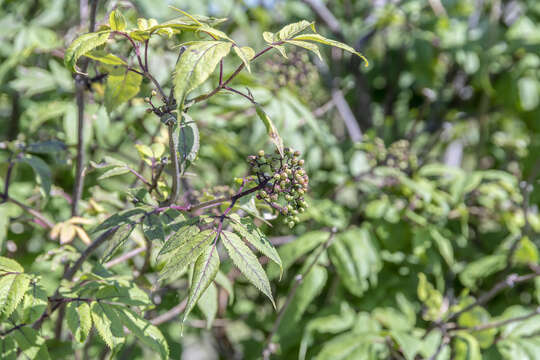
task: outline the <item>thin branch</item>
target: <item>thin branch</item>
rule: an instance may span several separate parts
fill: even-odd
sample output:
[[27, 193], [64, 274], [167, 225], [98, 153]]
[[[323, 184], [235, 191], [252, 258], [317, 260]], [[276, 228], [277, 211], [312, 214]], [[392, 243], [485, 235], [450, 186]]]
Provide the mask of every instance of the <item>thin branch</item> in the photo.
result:
[[449, 331], [460, 331], [477, 332], [500, 327], [504, 326], [511, 323], [522, 321], [529, 319], [540, 314], [540, 307], [537, 307], [535, 310], [527, 314], [520, 316], [499, 321], [478, 325], [474, 327], [468, 328], [461, 328], [449, 329]]
[[331, 244], [335, 236], [337, 230], [333, 228], [330, 233], [328, 238], [323, 244], [320, 248], [318, 253], [315, 256], [304, 272], [295, 276], [293, 284], [289, 292], [285, 302], [279, 311], [278, 316], [275, 321], [271, 331], [266, 340], [264, 349], [262, 354], [264, 359], [267, 360], [269, 359], [272, 352], [272, 339], [277, 332], [286, 310], [291, 303], [299, 287], [317, 263], [320, 257], [323, 253]]
[[142, 252], [144, 252], [147, 248], [143, 246], [137, 248], [123, 254], [114, 259], [113, 259], [103, 265], [105, 266], [103, 267], [107, 268], [107, 269], [124, 262], [134, 257]]
[[38, 211], [26, 205], [19, 201], [8, 196], [5, 200], [9, 202], [12, 202], [37, 219], [48, 228], [52, 228], [54, 225], [54, 223], [48, 219], [42, 214]]
[[150, 320], [151, 323], [156, 326], [172, 320], [174, 319], [184, 311], [186, 307], [187, 303], [187, 299], [184, 299], [182, 302], [177, 305], [166, 312]]
[[456, 319], [462, 314], [469, 311], [475, 307], [486, 303], [492, 299], [503, 290], [507, 288], [511, 288], [520, 283], [526, 282], [535, 278], [540, 275], [540, 273], [536, 272], [520, 276], [516, 274], [512, 274], [508, 276], [504, 279], [495, 285], [492, 289], [485, 293], [481, 296], [473, 303], [467, 306], [459, 311], [449, 315], [444, 322], [447, 323], [452, 320]]

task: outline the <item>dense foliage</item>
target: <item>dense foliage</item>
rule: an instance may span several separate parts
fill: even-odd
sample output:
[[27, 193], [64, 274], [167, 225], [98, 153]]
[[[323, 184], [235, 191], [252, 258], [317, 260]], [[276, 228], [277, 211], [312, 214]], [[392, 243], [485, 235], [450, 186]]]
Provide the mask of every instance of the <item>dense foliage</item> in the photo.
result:
[[0, 181], [0, 357], [39, 359], [159, 358], [212, 359], [535, 359], [540, 358], [540, 262], [539, 247], [540, 111], [540, 4], [535, 0], [412, 0], [194, 1], [0, 0]]

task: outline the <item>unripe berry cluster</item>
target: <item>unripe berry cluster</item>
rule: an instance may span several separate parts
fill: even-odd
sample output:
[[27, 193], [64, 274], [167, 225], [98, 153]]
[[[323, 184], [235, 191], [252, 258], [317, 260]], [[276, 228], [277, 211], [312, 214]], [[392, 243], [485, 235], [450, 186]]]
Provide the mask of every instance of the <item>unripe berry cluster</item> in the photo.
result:
[[416, 155], [410, 151], [410, 143], [406, 140], [399, 140], [393, 143], [387, 148], [382, 139], [376, 138], [370, 143], [364, 143], [363, 148], [367, 153], [369, 165], [373, 167], [378, 166], [385, 166], [397, 168], [403, 171], [407, 171], [416, 168], [418, 164]]
[[249, 156], [247, 160], [255, 177], [257, 182], [264, 185], [257, 195], [257, 199], [263, 200], [273, 208], [285, 215], [288, 226], [292, 228], [295, 224], [299, 222], [298, 214], [304, 212], [307, 206], [304, 196], [308, 189], [309, 178], [304, 168], [304, 160], [299, 158], [301, 153], [285, 147], [283, 157], [276, 150], [276, 153], [268, 155], [262, 150], [256, 155]]

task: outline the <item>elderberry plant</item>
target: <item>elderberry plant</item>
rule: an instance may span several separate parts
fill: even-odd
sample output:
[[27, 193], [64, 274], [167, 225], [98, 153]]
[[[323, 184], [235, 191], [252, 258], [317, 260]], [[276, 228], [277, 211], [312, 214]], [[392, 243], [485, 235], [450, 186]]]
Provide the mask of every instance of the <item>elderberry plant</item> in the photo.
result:
[[[13, 326], [2, 333], [10, 356], [21, 350], [31, 358], [47, 358], [47, 348], [36, 330], [59, 308], [65, 309], [59, 317], [60, 330], [64, 316], [75, 341], [83, 344], [94, 329], [114, 354], [125, 341], [126, 329], [164, 359], [169, 357], [168, 344], [158, 328], [142, 314], [153, 305], [147, 294], [132, 281], [105, 269], [107, 264], [140, 227], [146, 243], [146, 268], [152, 256], [159, 270], [159, 285], [166, 287], [181, 277], [187, 277], [189, 283], [183, 315], [183, 323], [197, 304], [206, 313], [208, 298], [217, 298], [216, 284], [230, 292], [231, 283], [220, 270], [224, 249], [235, 267], [275, 305], [268, 277], [256, 254], [261, 253], [283, 271], [282, 262], [277, 252], [258, 225], [280, 215], [291, 229], [300, 221], [298, 215], [306, 210], [309, 179], [299, 152], [285, 146], [272, 121], [249, 90], [241, 91], [234, 87], [234, 80], [244, 69], [251, 73], [251, 62], [275, 49], [286, 59], [288, 46], [305, 48], [321, 58], [317, 43], [337, 47], [365, 59], [351, 47], [318, 34], [312, 22], [302, 21], [288, 25], [276, 33], [266, 32], [262, 35], [268, 46], [257, 52], [248, 46], [241, 46], [216, 27], [225, 20], [191, 15], [177, 9], [181, 16], [161, 24], [153, 19], [138, 19], [135, 27], [131, 27], [118, 9], [110, 12], [109, 21], [95, 31], [77, 37], [65, 51], [65, 64], [75, 75], [78, 86], [89, 85], [90, 71], [95, 73], [92, 79], [106, 79], [104, 90], [99, 93], [109, 114], [138, 95], [143, 95], [148, 112], [156, 115], [155, 121], [165, 128], [167, 141], [135, 145], [145, 171], [138, 170], [110, 156], [98, 163], [90, 162], [84, 173], [101, 172], [100, 180], [130, 173], [142, 187], [125, 188], [133, 206], [110, 216], [87, 233], [80, 225], [88, 225], [88, 220], [78, 216], [52, 226], [51, 237], [66, 245], [59, 251], [52, 251], [41, 257], [42, 261], [58, 262], [58, 258], [74, 263], [65, 269], [64, 280], [51, 297], [46, 295], [39, 277], [28, 273], [14, 260], [0, 257], [0, 275], [3, 286], [12, 287], [2, 305], [2, 318], [11, 320]], [[247, 159], [250, 172], [238, 180], [236, 189], [226, 184], [210, 192], [198, 193], [185, 188], [186, 172], [197, 159], [200, 143], [197, 120], [190, 117], [190, 110], [223, 91], [249, 100], [266, 128], [269, 139], [275, 146], [274, 154], [267, 154], [262, 150]], [[150, 43], [154, 37], [161, 37], [172, 43], [177, 56], [170, 83], [160, 83], [152, 73]], [[97, 270], [84, 265], [90, 254], [103, 244], [107, 244]], [[77, 236], [89, 247], [81, 256], [68, 244]], [[218, 78], [215, 88], [206, 94], [199, 89], [215, 72]], [[227, 75], [224, 69], [225, 61], [240, 62], [235, 71]], [[39, 171], [39, 165], [22, 151], [18, 156]], [[179, 33], [193, 33], [194, 41], [178, 42]], [[99, 204], [89, 204], [99, 214]], [[77, 179], [80, 184], [83, 170], [79, 169]]]

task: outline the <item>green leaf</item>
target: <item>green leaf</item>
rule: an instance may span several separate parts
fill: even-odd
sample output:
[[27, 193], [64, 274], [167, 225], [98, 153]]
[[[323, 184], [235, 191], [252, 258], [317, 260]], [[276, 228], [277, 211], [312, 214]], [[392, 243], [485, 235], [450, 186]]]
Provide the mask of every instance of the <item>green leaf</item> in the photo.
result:
[[[287, 336], [297, 326], [308, 307], [321, 292], [326, 284], [328, 276], [325, 268], [316, 264], [298, 287], [296, 292], [290, 304], [287, 308], [283, 316], [283, 320], [280, 325], [278, 333], [283, 336]], [[294, 279], [290, 289], [294, 286], [296, 279]]]
[[64, 151], [66, 150], [66, 146], [63, 142], [55, 140], [51, 140], [49, 141], [44, 141], [36, 143], [29, 144], [26, 149], [27, 152], [39, 154], [52, 154]]
[[186, 95], [203, 83], [212, 73], [218, 64], [229, 52], [232, 45], [230, 42], [214, 41], [201, 41], [188, 46], [186, 50], [180, 58], [176, 66], [176, 70], [174, 78], [174, 83], [175, 95], [179, 108], [182, 110]]
[[216, 316], [218, 308], [218, 296], [217, 287], [211, 282], [206, 290], [199, 299], [197, 303], [198, 307], [204, 315], [207, 322], [205, 327], [209, 330], [212, 326]]
[[216, 276], [219, 269], [220, 261], [217, 249], [215, 244], [206, 247], [195, 263], [192, 280], [191, 281], [188, 300], [184, 314], [183, 321], [184, 322], [195, 305], [201, 296], [212, 282]]
[[443, 236], [436, 228], [432, 227], [430, 230], [430, 234], [432, 238], [435, 242], [438, 248], [439, 252], [447, 264], [451, 267], [454, 265], [454, 254], [452, 245], [449, 239]]
[[180, 160], [181, 164], [185, 164], [183, 169], [185, 170], [196, 158], [199, 150], [200, 144], [199, 130], [196, 123], [185, 112], [182, 117], [183, 121], [181, 123], [179, 127], [178, 144], [178, 151], [180, 155]]
[[525, 265], [532, 264], [537, 264], [539, 260], [539, 256], [538, 249], [534, 243], [530, 240], [528, 236], [524, 236], [524, 237], [520, 239], [517, 247], [513, 257], [513, 261], [517, 264]]
[[479, 345], [475, 337], [470, 334], [463, 331], [459, 331], [454, 339], [454, 348], [455, 354], [453, 359], [458, 360], [481, 360], [482, 358]]
[[115, 9], [110, 13], [109, 18], [109, 24], [111, 28], [111, 30], [116, 31], [124, 31], [126, 28], [126, 21], [124, 17], [121, 13], [119, 9]]
[[99, 61], [100, 62], [104, 64], [116, 66], [127, 66], [127, 63], [122, 59], [117, 56], [107, 52], [100, 50], [96, 50], [83, 55], [93, 60]]
[[148, 321], [126, 307], [112, 306], [112, 307], [116, 312], [123, 325], [127, 327], [142, 343], [160, 355], [161, 359], [169, 359], [169, 349], [165, 338], [159, 329]]
[[0, 338], [0, 357], [4, 360], [16, 360], [18, 355], [17, 352], [18, 350], [17, 345], [13, 337], [4, 337]]
[[20, 273], [24, 272], [24, 268], [18, 263], [14, 260], [9, 258], [4, 257], [0, 257], [0, 276], [2, 273], [9, 272], [13, 272]]
[[255, 53], [253, 49], [249, 47], [243, 47], [233, 46], [233, 48], [237, 56], [241, 59], [247, 69], [251, 74], [250, 61], [255, 55]]
[[[4, 247], [4, 242], [7, 236], [9, 226], [10, 222], [10, 216], [9, 205], [6, 203], [2, 204], [0, 204], [0, 253], [3, 251]], [[6, 259], [1, 257], [0, 258], [0, 272], [2, 272], [2, 259]], [[8, 259], [8, 260], [13, 261], [13, 260]]]
[[273, 36], [273, 41], [285, 40], [289, 39], [305, 30], [310, 26], [315, 33], [315, 28], [313, 22], [309, 22], [305, 20], [304, 20], [284, 26], [278, 33]]
[[188, 239], [193, 237], [200, 232], [198, 227], [193, 225], [189, 225], [181, 228], [167, 240], [159, 252], [158, 257], [162, 255], [166, 254], [172, 251], [185, 244], [188, 240]]
[[108, 74], [107, 79], [105, 93], [105, 104], [106, 108], [109, 113], [125, 102], [126, 102], [136, 96], [139, 92], [143, 77], [139, 74], [123, 68], [117, 68]]
[[68, 326], [73, 335], [74, 338], [77, 342], [82, 343], [86, 340], [87, 336], [88, 336], [92, 326], [92, 322], [90, 306], [87, 302], [77, 302], [73, 301], [68, 303], [66, 307], [66, 317]]
[[27, 155], [17, 160], [18, 162], [25, 163], [31, 166], [35, 173], [37, 177], [37, 182], [41, 185], [44, 195], [48, 196], [50, 192], [52, 182], [52, 178], [51, 171], [47, 163], [40, 158], [35, 156]]
[[280, 279], [283, 272], [283, 266], [278, 253], [272, 244], [268, 239], [265, 234], [260, 231], [250, 218], [245, 217], [241, 219], [235, 214], [230, 217], [234, 220], [231, 223], [234, 230], [246, 241], [253, 245], [254, 247], [280, 267]]
[[336, 47], [349, 52], [360, 57], [365, 63], [366, 68], [369, 65], [368, 60], [364, 56], [348, 45], [334, 40], [328, 39], [318, 34], [303, 34], [295, 37], [290, 40], [299, 41], [312, 41]]
[[104, 299], [110, 301], [119, 302], [127, 305], [138, 306], [147, 306], [152, 303], [147, 293], [131, 282], [126, 282], [122, 285], [117, 281], [112, 284], [102, 287], [97, 291], [94, 290], [93, 296], [97, 299]]
[[497, 254], [493, 255], [485, 256], [478, 260], [468, 263], [459, 275], [459, 278], [463, 285], [473, 290], [477, 288], [478, 283], [484, 278], [501, 270], [506, 266], [506, 260], [507, 256], [503, 254]]
[[124, 334], [121, 320], [120, 319], [113, 306], [102, 302], [93, 302], [91, 306], [91, 315], [92, 321], [99, 335], [111, 350], [124, 341]]
[[32, 282], [28, 288], [24, 297], [21, 307], [23, 309], [22, 322], [29, 324], [34, 323], [43, 313], [47, 307], [48, 303], [48, 299], [47, 294], [43, 288], [38, 284]]
[[127, 224], [133, 224], [137, 223], [135, 217], [139, 215], [145, 215], [147, 210], [144, 206], [135, 208], [124, 210], [114, 214], [109, 217], [100, 224], [93, 229], [91, 233], [94, 233], [112, 228], [112, 227]]
[[263, 293], [270, 299], [275, 309], [275, 303], [271, 291], [270, 285], [267, 276], [257, 258], [236, 234], [224, 230], [221, 237], [224, 245], [230, 257], [236, 266], [245, 277]]
[[[294, 262], [327, 240], [329, 235], [328, 232], [320, 231], [311, 231], [313, 232], [308, 232], [297, 238], [293, 241], [281, 246], [278, 251], [284, 270], [288, 269]], [[268, 269], [269, 277], [273, 278], [279, 275], [277, 266], [270, 264]]]
[[23, 298], [30, 284], [30, 277], [25, 274], [10, 274], [0, 277], [0, 308], [3, 318], [6, 319], [13, 313]]
[[127, 240], [135, 227], [134, 224], [123, 224], [116, 230], [112, 236], [108, 241], [108, 246], [101, 260], [102, 263], [109, 261], [119, 248], [123, 246], [123, 245]]
[[[482, 307], [477, 306], [470, 310], [460, 315], [457, 322], [461, 326], [470, 328], [488, 323], [491, 321], [491, 317], [487, 310]], [[487, 329], [483, 331], [476, 331], [472, 334], [477, 340], [481, 348], [487, 348], [493, 344], [493, 341], [497, 332], [497, 329], [493, 328], [491, 329]]]
[[20, 328], [13, 332], [13, 336], [23, 354], [29, 359], [46, 360], [50, 358], [47, 348], [45, 344], [45, 340], [41, 337], [37, 331], [28, 326], [25, 326]]
[[405, 357], [406, 360], [414, 360], [416, 355], [419, 351], [422, 345], [421, 340], [405, 332], [399, 331], [392, 331], [391, 334], [400, 348]]
[[160, 274], [160, 279], [169, 278], [173, 278], [182, 272], [187, 266], [196, 261], [199, 256], [215, 238], [215, 230], [210, 229], [199, 232], [197, 235], [187, 238], [185, 242], [181, 244], [170, 257], [170, 259]]
[[99, 176], [98, 180], [102, 180], [115, 176], [123, 175], [130, 172], [128, 168], [123, 166], [119, 166], [121, 167], [115, 167], [111, 169], [108, 170], [100, 176]]
[[106, 43], [111, 32], [107, 30], [93, 33], [84, 34], [74, 40], [65, 52], [64, 59], [64, 65], [74, 72], [80, 73], [76, 66], [76, 64], [79, 58], [84, 55], [96, 48]]
[[275, 126], [269, 116], [267, 115], [258, 103], [256, 106], [256, 112], [259, 117], [263, 122], [266, 128], [268, 134], [271, 140], [274, 144], [278, 150], [281, 156], [284, 156], [283, 149], [283, 142]]
[[322, 61], [322, 57], [319, 50], [318, 46], [312, 43], [311, 43], [304, 41], [291, 40], [287, 40], [286, 43], [289, 44], [304, 48], [311, 51], [316, 54], [318, 58]]
[[144, 235], [146, 236], [148, 240], [153, 241], [163, 241], [165, 237], [164, 232], [163, 226], [161, 222], [160, 217], [156, 214], [150, 214], [144, 218], [142, 227]]

